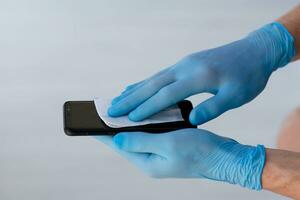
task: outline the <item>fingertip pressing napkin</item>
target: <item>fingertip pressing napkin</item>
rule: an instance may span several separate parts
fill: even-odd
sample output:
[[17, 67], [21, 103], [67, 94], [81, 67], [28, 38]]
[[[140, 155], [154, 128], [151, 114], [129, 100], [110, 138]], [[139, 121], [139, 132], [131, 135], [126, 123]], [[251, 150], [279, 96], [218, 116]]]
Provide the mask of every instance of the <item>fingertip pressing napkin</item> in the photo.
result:
[[106, 125], [112, 128], [116, 128], [127, 127], [144, 125], [171, 122], [180, 121], [184, 121], [183, 117], [182, 116], [180, 108], [176, 105], [170, 107], [142, 121], [138, 122], [134, 122], [130, 120], [129, 120], [127, 115], [119, 117], [110, 117], [107, 112], [108, 109], [111, 105], [111, 99], [107, 98], [95, 98], [94, 102], [97, 112], [99, 116], [103, 121]]

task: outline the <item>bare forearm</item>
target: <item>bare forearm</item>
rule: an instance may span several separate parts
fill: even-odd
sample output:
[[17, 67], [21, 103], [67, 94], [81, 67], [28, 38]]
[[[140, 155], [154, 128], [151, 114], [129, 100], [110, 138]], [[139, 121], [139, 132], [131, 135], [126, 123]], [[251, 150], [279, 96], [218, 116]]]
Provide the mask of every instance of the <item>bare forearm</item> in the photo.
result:
[[[274, 149], [266, 149], [266, 161], [262, 177], [262, 184], [264, 189], [296, 199], [300, 199], [300, 153], [282, 150]], [[289, 12], [283, 16], [276, 20], [286, 27], [293, 37], [296, 50], [296, 57], [295, 55], [294, 60], [300, 59], [300, 5]]]
[[296, 199], [300, 199], [300, 153], [293, 152], [289, 151], [274, 149], [266, 149], [266, 161], [262, 177], [262, 184], [264, 189]]
[[299, 59], [300, 57], [300, 5], [299, 5], [289, 12], [283, 16], [278, 19], [277, 21], [284, 25], [289, 31], [293, 36], [295, 41], [296, 55], [294, 59], [295, 60]]

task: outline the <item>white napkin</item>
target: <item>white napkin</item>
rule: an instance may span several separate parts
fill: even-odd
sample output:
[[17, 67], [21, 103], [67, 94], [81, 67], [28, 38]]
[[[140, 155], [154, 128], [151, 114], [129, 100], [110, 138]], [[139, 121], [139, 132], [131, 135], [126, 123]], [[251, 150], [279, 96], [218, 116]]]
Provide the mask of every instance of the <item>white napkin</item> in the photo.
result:
[[127, 114], [126, 116], [116, 117], [110, 117], [107, 113], [107, 111], [111, 104], [111, 99], [100, 98], [96, 98], [94, 101], [97, 112], [99, 116], [104, 122], [107, 126], [114, 128], [126, 127], [131, 126], [136, 126], [149, 124], [160, 123], [179, 121], [183, 121], [184, 120], [182, 117], [180, 108], [176, 105], [168, 108], [144, 120], [139, 122], [134, 122], [129, 120]]

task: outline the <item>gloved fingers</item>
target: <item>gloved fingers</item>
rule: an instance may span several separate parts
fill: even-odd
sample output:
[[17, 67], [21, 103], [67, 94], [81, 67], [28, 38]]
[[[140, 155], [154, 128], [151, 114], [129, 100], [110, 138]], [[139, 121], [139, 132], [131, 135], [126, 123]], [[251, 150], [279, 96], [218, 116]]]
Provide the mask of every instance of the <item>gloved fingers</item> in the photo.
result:
[[126, 159], [140, 169], [144, 171], [150, 175], [153, 174], [154, 169], [155, 169], [163, 162], [167, 160], [163, 157], [153, 153], [135, 152], [131, 152], [119, 148], [114, 141], [112, 136], [95, 136], [96, 139], [102, 142], [107, 145], [114, 150], [120, 155]]
[[182, 80], [173, 83], [161, 89], [154, 95], [148, 99], [132, 111], [129, 114], [129, 119], [133, 121], [140, 121], [157, 113], [162, 110], [167, 108], [175, 104], [179, 101], [184, 99], [192, 95], [192, 90], [186, 88], [190, 88], [190, 82]]
[[127, 86], [126, 87], [124, 91], [124, 92], [128, 90], [130, 90], [134, 88], [138, 85], [146, 81], [148, 81], [152, 80], [152, 79], [162, 75], [169, 71], [171, 68], [172, 67], [168, 67], [158, 72], [143, 80], [129, 85]]
[[162, 76], [162, 75], [155, 78], [150, 81], [148, 81], [136, 90], [125, 97], [120, 99], [117, 103], [113, 104], [108, 110], [108, 114], [113, 117], [116, 117], [128, 114], [131, 111], [141, 104], [156, 93], [162, 88], [174, 82], [175, 78], [171, 73], [170, 75]]
[[164, 157], [165, 152], [165, 148], [163, 144], [163, 134], [153, 134], [141, 132], [124, 132], [118, 134], [113, 138], [114, 142], [119, 148], [119, 149], [130, 152], [143, 153], [148, 153], [155, 154], [159, 156]]
[[189, 118], [191, 123], [195, 125], [199, 125], [209, 121], [217, 117], [225, 112], [230, 109], [230, 99], [232, 99], [228, 96], [222, 95], [218, 93], [216, 95], [204, 101], [194, 108], [190, 114]]
[[124, 91], [119, 96], [115, 97], [112, 101], [112, 105], [116, 104], [118, 102], [122, 99], [124, 98], [138, 89], [143, 85], [148, 82], [161, 76], [165, 74], [169, 71], [170, 71], [172, 67], [169, 67], [165, 69], [160, 71], [157, 73], [146, 79], [130, 85], [126, 87]]
[[139, 85], [146, 81], [147, 80], [144, 80], [137, 82], [127, 86], [123, 92], [121, 93], [127, 92], [125, 91], [129, 91], [135, 88]]
[[112, 100], [111, 105], [113, 105], [117, 103], [121, 100], [123, 99], [134, 92], [138, 89], [142, 87], [146, 82], [146, 80], [142, 81], [138, 83], [133, 87], [130, 89], [126, 90], [121, 93], [122, 94], [116, 97]]
[[145, 84], [148, 80], [147, 79], [139, 82], [126, 87], [126, 89], [118, 96], [123, 96], [129, 94], [133, 92], [141, 86]]
[[141, 153], [131, 152], [125, 151], [119, 148], [116, 144], [113, 139], [113, 136], [94, 136], [94, 138], [101, 142], [105, 144], [114, 150], [123, 157], [139, 166], [145, 165], [150, 155], [148, 154], [150, 153]]
[[99, 136], [92, 136], [99, 141], [100, 141], [105, 144], [111, 147], [113, 147], [113, 136], [107, 135], [103, 135]]
[[[205, 87], [210, 88], [206, 91], [212, 93], [212, 91], [210, 91], [214, 89], [214, 84], [211, 84], [215, 82], [212, 78], [209, 78], [209, 81], [207, 81], [208, 77], [212, 77], [205, 73], [201, 73], [195, 78], [190, 79], [188, 80], [184, 80], [184, 79], [181, 81], [185, 81], [190, 83], [188, 87], [187, 87], [189, 91], [194, 91], [194, 93], [198, 93], [203, 91], [203, 87]], [[126, 97], [130, 94], [134, 92], [140, 88], [146, 83], [151, 80], [145, 80], [138, 83], [135, 85], [134, 83], [130, 89], [124, 91], [121, 95], [117, 97], [112, 100], [112, 105], [113, 105]]]

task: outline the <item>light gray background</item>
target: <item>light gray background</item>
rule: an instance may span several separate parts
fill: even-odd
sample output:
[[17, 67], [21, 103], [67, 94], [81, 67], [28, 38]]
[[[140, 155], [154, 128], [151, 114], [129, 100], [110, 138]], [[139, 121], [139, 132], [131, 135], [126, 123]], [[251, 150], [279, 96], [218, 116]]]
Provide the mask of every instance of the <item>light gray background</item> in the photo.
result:
[[[0, 199], [6, 200], [25, 199], [31, 200], [70, 199], [75, 200], [120, 199], [283, 199], [282, 197], [266, 192], [254, 192], [232, 185], [204, 180], [156, 180], [148, 178], [122, 158], [99, 142], [90, 137], [68, 137], [64, 135], [62, 125], [62, 104], [67, 100], [86, 100], [99, 96], [110, 96], [118, 94], [126, 85], [144, 78], [166, 66], [170, 65], [189, 53], [216, 46], [239, 38], [251, 31], [276, 18], [297, 4], [297, 0], [239, 0], [229, 1], [193, 0], [177, 1], [173, 0], [161, 1], [156, 0], [148, 1], [134, 0], [130, 1], [114, 0], [6, 0], [0, 0], [0, 114], [1, 125], [0, 152]], [[244, 143], [253, 144], [261, 143], [271, 147], [275, 146], [276, 136], [281, 123], [285, 116], [300, 103], [299, 81], [300, 73], [300, 65], [296, 63], [274, 73], [265, 91], [253, 102], [226, 114], [202, 127], [218, 133], [232, 137]], [[191, 98], [194, 103], [200, 102], [206, 95]]]

